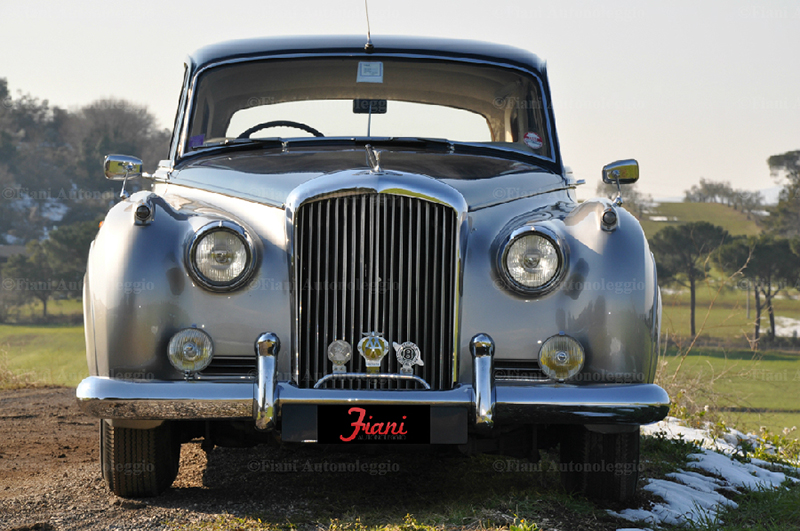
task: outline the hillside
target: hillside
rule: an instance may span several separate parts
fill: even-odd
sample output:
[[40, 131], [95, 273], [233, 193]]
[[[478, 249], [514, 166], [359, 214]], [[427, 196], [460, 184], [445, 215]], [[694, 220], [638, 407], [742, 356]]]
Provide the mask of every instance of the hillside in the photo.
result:
[[662, 228], [669, 225], [676, 225], [689, 222], [704, 221], [723, 227], [732, 235], [757, 235], [762, 231], [757, 223], [755, 215], [751, 215], [749, 219], [747, 215], [739, 210], [735, 210], [731, 207], [716, 203], [681, 203], [660, 203], [648, 213], [644, 215], [641, 224], [647, 236], [651, 237]]

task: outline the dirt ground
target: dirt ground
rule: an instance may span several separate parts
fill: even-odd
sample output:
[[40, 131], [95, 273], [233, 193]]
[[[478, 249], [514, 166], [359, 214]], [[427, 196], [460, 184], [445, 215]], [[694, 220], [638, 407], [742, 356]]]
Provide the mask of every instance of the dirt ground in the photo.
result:
[[[330, 526], [338, 517], [348, 520], [363, 514], [437, 514], [448, 503], [474, 494], [476, 475], [492, 474], [492, 462], [482, 463], [485, 470], [476, 472], [475, 462], [461, 456], [419, 454], [415, 452], [387, 456], [331, 453], [261, 446], [245, 449], [215, 448], [207, 454], [197, 441], [182, 445], [180, 470], [172, 489], [158, 497], [139, 500], [120, 499], [109, 492], [101, 476], [99, 461], [99, 421], [84, 415], [77, 406], [73, 388], [36, 388], [0, 392], [0, 531], [18, 531], [191, 529], [195, 523], [256, 515], [268, 521], [304, 531]], [[604, 530], [617, 528], [612, 518], [579, 522], [571, 515], [546, 508], [537, 520], [542, 529]], [[465, 515], [463, 528], [476, 530], [487, 517], [501, 526], [513, 522], [514, 507], [504, 511], [491, 510], [491, 514]], [[512, 499], [521, 488], [519, 473], [496, 477], [493, 488]], [[228, 524], [214, 528], [243, 530], [242, 526]]]
[[[207, 511], [198, 514], [191, 505], [175, 497], [172, 492], [156, 500], [135, 501], [118, 498], [108, 491], [100, 475], [98, 437], [99, 421], [86, 416], [78, 409], [73, 388], [35, 388], [0, 392], [0, 530], [57, 530], [162, 529], [165, 520], [177, 523], [188, 523], [200, 519]], [[191, 488], [202, 487], [202, 474], [207, 465], [206, 456], [198, 444], [190, 443], [182, 448], [181, 472], [174, 486]], [[223, 514], [223, 508], [212, 503], [209, 508]], [[200, 495], [193, 502], [203, 502]]]

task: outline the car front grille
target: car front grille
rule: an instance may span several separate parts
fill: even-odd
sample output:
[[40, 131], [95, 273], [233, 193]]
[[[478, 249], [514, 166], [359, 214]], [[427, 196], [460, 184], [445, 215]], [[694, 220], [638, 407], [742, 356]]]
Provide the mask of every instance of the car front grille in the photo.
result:
[[[352, 348], [352, 357], [345, 367], [348, 373], [366, 373], [365, 360], [358, 353], [357, 346], [362, 337], [374, 331], [389, 342], [389, 351], [382, 361], [379, 372], [398, 373], [400, 368], [391, 343], [413, 342], [419, 347], [424, 366], [415, 366], [415, 375], [424, 379], [433, 390], [452, 388], [455, 321], [457, 214], [451, 207], [419, 198], [388, 194], [368, 193], [334, 197], [306, 203], [295, 213], [294, 256], [296, 329], [295, 378], [299, 387], [310, 388], [321, 378], [332, 372], [332, 364], [327, 357], [327, 346], [335, 340], [346, 340]], [[373, 388], [372, 381], [349, 378], [337, 382], [337, 387], [351, 389], [415, 389], [413, 382], [388, 380]]]
[[536, 361], [525, 361], [525, 362], [505, 360], [496, 360], [494, 364], [494, 379], [497, 381], [548, 381], [549, 379], [543, 372]]
[[237, 379], [241, 378], [256, 379], [257, 370], [256, 359], [255, 355], [247, 356], [214, 356], [208, 366], [198, 374], [198, 379]]

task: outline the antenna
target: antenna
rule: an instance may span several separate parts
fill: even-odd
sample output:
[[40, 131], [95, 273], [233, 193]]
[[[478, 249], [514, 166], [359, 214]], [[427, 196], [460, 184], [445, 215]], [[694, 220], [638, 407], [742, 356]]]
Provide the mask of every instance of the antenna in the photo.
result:
[[372, 53], [374, 46], [371, 40], [371, 35], [369, 18], [368, 9], [368, 0], [365, 0], [365, 10], [367, 26], [367, 42], [364, 47], [367, 53]]

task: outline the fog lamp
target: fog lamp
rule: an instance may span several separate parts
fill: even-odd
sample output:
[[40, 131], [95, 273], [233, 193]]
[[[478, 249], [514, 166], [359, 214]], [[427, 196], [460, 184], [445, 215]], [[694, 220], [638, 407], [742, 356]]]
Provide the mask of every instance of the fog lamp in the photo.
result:
[[562, 333], [558, 335], [548, 338], [542, 345], [539, 352], [539, 364], [542, 370], [549, 378], [560, 381], [566, 380], [580, 372], [583, 367], [585, 356], [583, 348], [578, 341]]
[[201, 371], [207, 367], [211, 361], [213, 353], [213, 344], [209, 335], [201, 330], [194, 328], [188, 328], [179, 331], [171, 338], [168, 347], [168, 354], [170, 362], [175, 368], [183, 372], [196, 372]]

